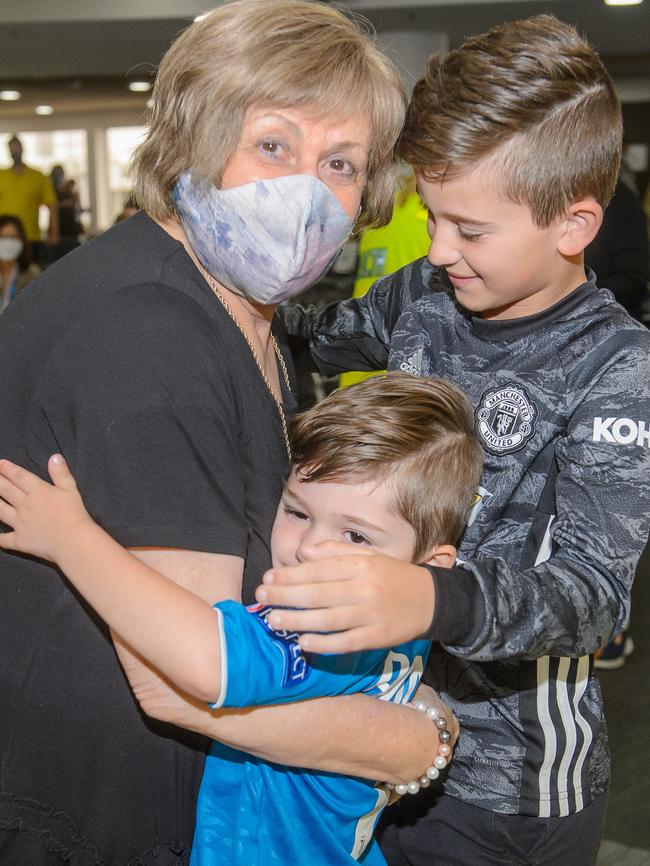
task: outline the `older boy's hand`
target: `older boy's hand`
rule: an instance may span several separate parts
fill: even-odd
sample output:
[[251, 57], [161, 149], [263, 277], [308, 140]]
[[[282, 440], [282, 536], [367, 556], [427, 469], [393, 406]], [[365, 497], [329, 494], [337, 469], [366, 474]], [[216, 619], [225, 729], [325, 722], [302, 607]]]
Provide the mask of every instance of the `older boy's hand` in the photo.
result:
[[326, 542], [313, 548], [313, 557], [297, 566], [272, 569], [264, 575], [262, 585], [256, 591], [256, 601], [282, 608], [299, 608], [295, 610], [276, 610], [271, 614], [270, 624], [275, 628], [301, 632], [300, 645], [306, 651], [324, 653], [339, 653], [394, 646], [422, 635], [432, 622], [434, 607], [434, 585], [430, 574], [425, 568], [361, 549], [350, 553], [350, 544]]

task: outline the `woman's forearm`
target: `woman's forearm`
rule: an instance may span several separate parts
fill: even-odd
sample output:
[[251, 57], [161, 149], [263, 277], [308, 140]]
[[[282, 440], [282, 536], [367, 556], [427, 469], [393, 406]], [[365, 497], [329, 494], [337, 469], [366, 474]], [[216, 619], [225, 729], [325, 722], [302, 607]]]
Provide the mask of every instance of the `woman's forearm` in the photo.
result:
[[198, 730], [206, 735], [273, 762], [394, 783], [409, 781], [423, 775], [436, 756], [439, 742], [437, 729], [426, 716], [411, 709], [362, 695], [315, 699], [299, 703], [236, 712], [230, 711], [214, 713]]
[[116, 640], [116, 647], [137, 699], [145, 713], [153, 717], [202, 734], [238, 749], [275, 763], [358, 776], [376, 781], [404, 782], [422, 775], [437, 753], [439, 743], [437, 729], [421, 712], [362, 695], [315, 699], [303, 702], [265, 707], [212, 711], [203, 703], [188, 699]]

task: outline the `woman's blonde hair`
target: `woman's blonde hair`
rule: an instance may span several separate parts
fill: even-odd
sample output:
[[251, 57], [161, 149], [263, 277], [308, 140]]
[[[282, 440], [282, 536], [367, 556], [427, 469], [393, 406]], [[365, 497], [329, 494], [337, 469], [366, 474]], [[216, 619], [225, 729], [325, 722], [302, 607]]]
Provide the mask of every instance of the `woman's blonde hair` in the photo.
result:
[[328, 481], [343, 483], [387, 482], [392, 509], [414, 528], [416, 539], [415, 562], [436, 546], [456, 543], [461, 536], [477, 491], [483, 466], [483, 452], [474, 431], [474, 415], [471, 403], [462, 391], [447, 381], [414, 376], [403, 372], [395, 372], [365, 380], [346, 389], [336, 391], [292, 421], [291, 440], [294, 470], [303, 482]]
[[281, 107], [313, 107], [324, 117], [333, 117], [338, 122], [367, 112], [371, 129], [370, 157], [357, 227], [388, 222], [391, 214], [396, 171], [395, 144], [404, 120], [405, 96], [397, 70], [355, 20], [335, 8], [307, 0], [240, 0], [217, 8], [184, 31], [161, 60], [153, 95], [153, 105], [148, 136], [135, 153], [132, 164], [135, 191], [139, 204], [154, 218], [164, 220], [175, 215], [171, 191], [181, 173], [189, 168], [219, 184], [224, 170], [239, 140], [245, 112], [254, 105], [265, 104]]

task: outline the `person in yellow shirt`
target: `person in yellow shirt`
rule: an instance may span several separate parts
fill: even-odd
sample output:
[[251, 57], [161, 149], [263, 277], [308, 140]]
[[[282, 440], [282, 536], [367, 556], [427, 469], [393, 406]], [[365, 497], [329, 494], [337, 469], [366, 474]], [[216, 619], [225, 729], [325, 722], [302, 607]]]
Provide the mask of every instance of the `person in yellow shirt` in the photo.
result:
[[[427, 229], [427, 211], [416, 191], [416, 180], [412, 172], [402, 180], [400, 192], [396, 196], [392, 219], [389, 224], [383, 227], [366, 229], [360, 236], [358, 248], [358, 262], [353, 297], [359, 297], [365, 294], [376, 280], [399, 269], [409, 263], [426, 255], [431, 242]], [[378, 373], [346, 372], [339, 377], [339, 387], [346, 387]]]
[[57, 244], [59, 239], [57, 201], [52, 183], [43, 173], [26, 165], [23, 161], [23, 146], [15, 134], [9, 141], [9, 149], [13, 165], [9, 168], [0, 170], [0, 212], [13, 215], [20, 219], [24, 227], [26, 236], [32, 248], [32, 258], [41, 266], [47, 263], [47, 246], [42, 241], [38, 221], [39, 209], [42, 204], [48, 207], [50, 215], [47, 243], [51, 245]]

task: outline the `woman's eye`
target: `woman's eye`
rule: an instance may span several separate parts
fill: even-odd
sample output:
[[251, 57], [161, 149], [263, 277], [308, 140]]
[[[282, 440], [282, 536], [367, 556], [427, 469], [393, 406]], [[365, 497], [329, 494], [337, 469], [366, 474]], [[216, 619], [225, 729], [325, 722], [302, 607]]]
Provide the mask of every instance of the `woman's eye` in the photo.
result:
[[335, 178], [340, 181], [354, 181], [360, 173], [355, 165], [349, 159], [339, 156], [329, 158], [325, 166], [325, 169], [328, 175]]
[[360, 545], [366, 545], [370, 542], [360, 533], [353, 531], [347, 531], [346, 535], [348, 540], [351, 544]]
[[342, 173], [353, 173], [355, 170], [354, 166], [347, 160], [338, 157], [330, 160], [330, 166], [335, 170]]
[[266, 139], [259, 142], [258, 146], [262, 154], [273, 159], [279, 159], [282, 155], [285, 149], [282, 143], [276, 140], [270, 139]]

